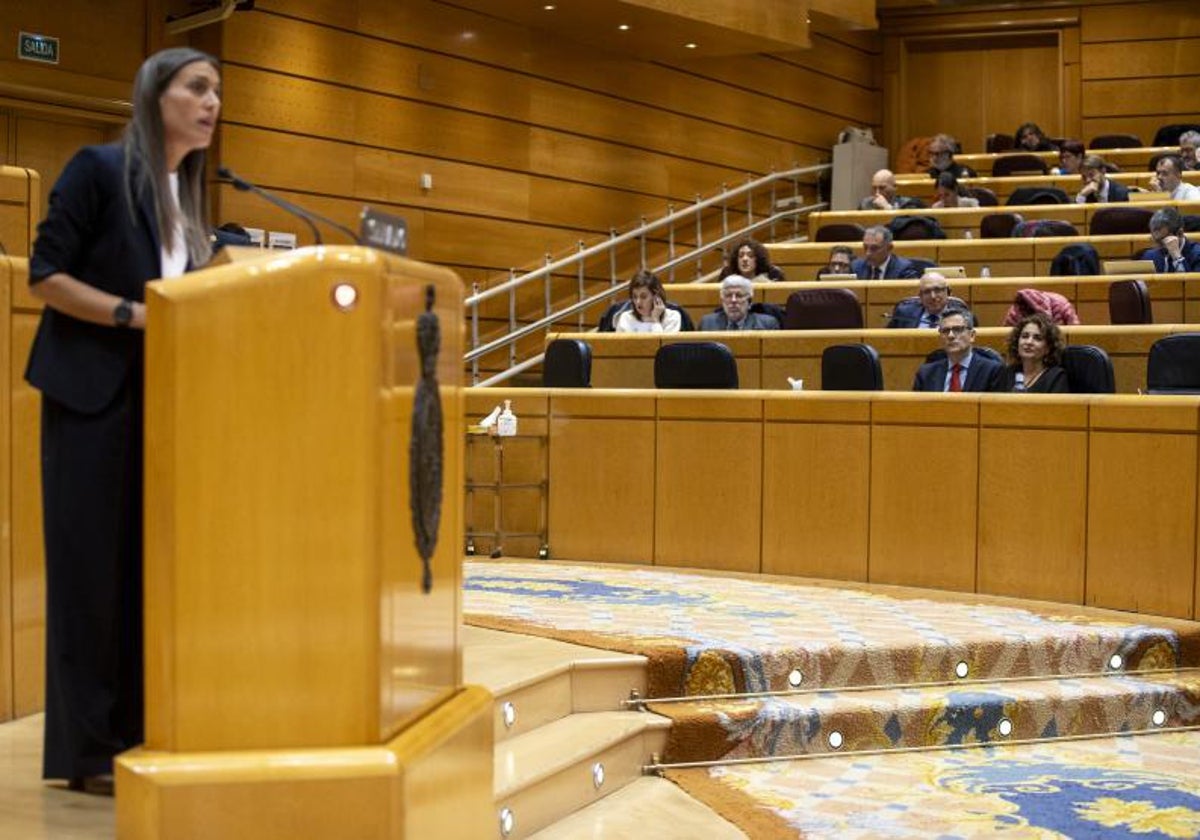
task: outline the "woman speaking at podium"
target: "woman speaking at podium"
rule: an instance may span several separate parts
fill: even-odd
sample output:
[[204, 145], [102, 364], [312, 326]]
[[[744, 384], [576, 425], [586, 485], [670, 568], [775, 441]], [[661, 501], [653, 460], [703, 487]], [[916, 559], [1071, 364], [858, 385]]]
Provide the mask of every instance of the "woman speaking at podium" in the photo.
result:
[[210, 256], [204, 162], [220, 110], [220, 78], [217, 60], [192, 48], [170, 48], [149, 57], [138, 70], [133, 89], [133, 116], [119, 144], [82, 148], [68, 163], [52, 190], [29, 263], [30, 291], [45, 303], [25, 377], [43, 394], [41, 433], [47, 600], [44, 778], [68, 780], [72, 789], [111, 794], [113, 755], [141, 743], [143, 730], [142, 667], [142, 456], [144, 284], [151, 279], [173, 277], [205, 264]]

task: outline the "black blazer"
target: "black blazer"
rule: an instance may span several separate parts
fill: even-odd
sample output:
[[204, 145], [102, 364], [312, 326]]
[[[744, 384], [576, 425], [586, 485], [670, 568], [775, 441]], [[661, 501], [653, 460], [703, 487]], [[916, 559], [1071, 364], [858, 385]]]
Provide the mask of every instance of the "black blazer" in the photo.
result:
[[[967, 378], [963, 385], [963, 392], [998, 391], [1001, 387], [1005, 367], [1002, 363], [974, 351], [967, 373]], [[945, 356], [932, 362], [923, 364], [918, 370], [914, 382], [913, 391], [942, 392], [945, 387], [945, 380], [950, 364]]]
[[[1140, 259], [1153, 261], [1156, 273], [1170, 273], [1175, 271], [1175, 266], [1170, 261], [1166, 249], [1162, 247], [1157, 247], [1145, 251], [1141, 254]], [[1184, 271], [1191, 272], [1200, 271], [1200, 241], [1194, 241], [1186, 238], [1180, 254], [1184, 260]]]
[[[1110, 178], [1107, 179], [1108, 187], [1108, 194], [1107, 199], [1108, 203], [1125, 202], [1129, 202], [1129, 191], [1128, 187], [1121, 183]], [[1086, 203], [1097, 203], [1098, 199], [1095, 193], [1087, 197]]]
[[[161, 275], [161, 259], [157, 225], [149, 198], [139, 202], [131, 215], [123, 188], [124, 158], [122, 147], [115, 145], [84, 147], [69, 161], [50, 193], [46, 218], [40, 223], [29, 265], [30, 285], [60, 271], [99, 289], [135, 301], [144, 301], [144, 283]], [[48, 397], [80, 413], [98, 413], [110, 403], [134, 366], [142, 364], [142, 331], [89, 323], [44, 307], [25, 374], [28, 381]]]
[[[1053, 366], [1046, 369], [1043, 373], [1026, 392], [1031, 393], [1068, 393], [1070, 389], [1065, 369], [1059, 366]], [[1015, 389], [1016, 373], [1020, 370], [1020, 366], [1009, 365], [1005, 367], [1000, 387], [1000, 391], [1011, 392]]]

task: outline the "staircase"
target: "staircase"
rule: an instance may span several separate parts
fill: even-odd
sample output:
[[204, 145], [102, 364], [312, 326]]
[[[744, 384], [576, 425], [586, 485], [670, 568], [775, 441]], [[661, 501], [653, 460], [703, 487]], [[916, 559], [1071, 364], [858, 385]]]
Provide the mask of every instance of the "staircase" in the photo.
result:
[[[467, 682], [486, 686], [494, 695], [495, 758], [494, 785], [498, 838], [622, 838], [649, 829], [659, 837], [742, 837], [741, 833], [664, 779], [642, 776], [642, 768], [664, 749], [669, 719], [625, 707], [631, 693], [645, 694], [645, 657], [603, 651], [545, 639], [470, 627], [465, 627], [464, 670]], [[673, 834], [680, 826], [697, 833]]]

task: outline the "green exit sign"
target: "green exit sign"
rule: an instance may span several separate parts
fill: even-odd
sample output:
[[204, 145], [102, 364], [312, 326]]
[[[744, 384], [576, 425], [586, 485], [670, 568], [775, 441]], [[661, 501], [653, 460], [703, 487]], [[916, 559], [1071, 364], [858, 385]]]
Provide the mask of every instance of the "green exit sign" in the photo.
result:
[[59, 38], [23, 32], [19, 32], [19, 59], [54, 64], [59, 64]]

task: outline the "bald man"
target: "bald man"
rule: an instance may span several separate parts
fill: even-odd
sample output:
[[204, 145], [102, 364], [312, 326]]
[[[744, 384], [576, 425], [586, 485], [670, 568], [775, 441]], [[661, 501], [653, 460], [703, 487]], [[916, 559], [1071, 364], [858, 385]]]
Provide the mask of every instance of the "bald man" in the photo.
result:
[[926, 206], [920, 199], [898, 196], [895, 175], [891, 170], [881, 169], [872, 176], [872, 195], [864, 198], [860, 203], [860, 210], [888, 210], [922, 208]]

